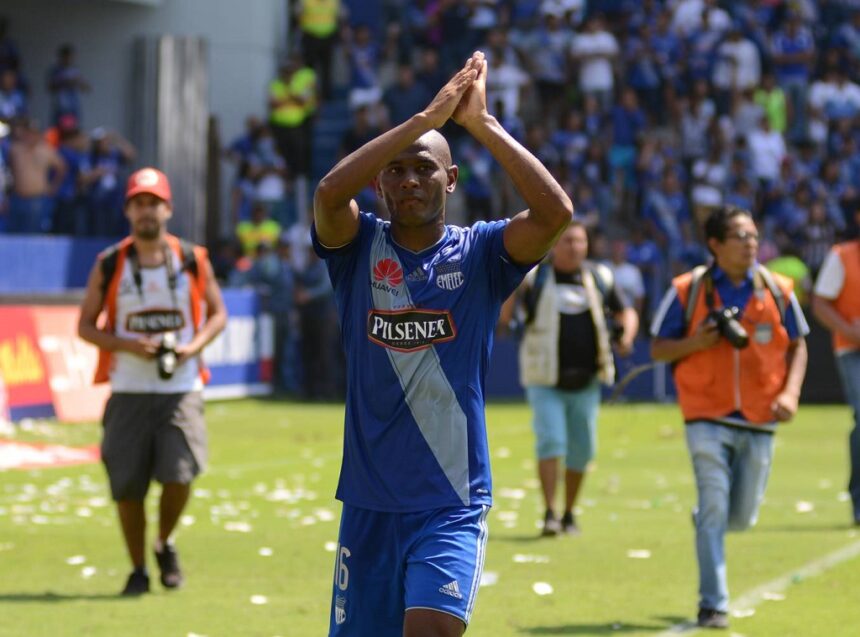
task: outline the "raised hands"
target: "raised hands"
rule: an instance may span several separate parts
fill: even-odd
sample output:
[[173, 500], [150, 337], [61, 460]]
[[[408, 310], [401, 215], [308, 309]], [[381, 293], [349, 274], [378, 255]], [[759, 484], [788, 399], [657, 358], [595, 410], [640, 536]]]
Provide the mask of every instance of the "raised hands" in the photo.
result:
[[487, 113], [486, 94], [487, 62], [482, 52], [476, 50], [471, 59], [476, 61], [479, 65], [477, 76], [463, 95], [452, 116], [453, 120], [461, 126], [468, 128], [470, 122], [478, 120]]
[[[486, 63], [482, 52], [476, 52], [467, 61], [461, 70], [457, 72], [437, 94], [424, 111], [424, 115], [429, 125], [436, 129], [442, 127], [458, 110], [465, 96], [474, 92], [473, 87], [477, 85], [476, 79], [481, 81], [481, 87], [485, 86], [482, 78], [486, 76]], [[482, 89], [481, 95], [482, 97], [486, 89]], [[460, 122], [455, 116], [455, 121]], [[471, 109], [468, 116], [471, 117]]]

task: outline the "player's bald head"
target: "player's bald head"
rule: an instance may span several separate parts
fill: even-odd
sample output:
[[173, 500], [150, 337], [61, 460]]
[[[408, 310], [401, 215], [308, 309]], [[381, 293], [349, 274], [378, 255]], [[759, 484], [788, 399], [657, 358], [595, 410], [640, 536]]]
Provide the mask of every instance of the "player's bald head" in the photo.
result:
[[410, 146], [409, 150], [418, 152], [422, 151], [426, 151], [433, 155], [446, 169], [452, 165], [452, 158], [449, 144], [443, 135], [434, 129], [427, 132], [421, 136]]

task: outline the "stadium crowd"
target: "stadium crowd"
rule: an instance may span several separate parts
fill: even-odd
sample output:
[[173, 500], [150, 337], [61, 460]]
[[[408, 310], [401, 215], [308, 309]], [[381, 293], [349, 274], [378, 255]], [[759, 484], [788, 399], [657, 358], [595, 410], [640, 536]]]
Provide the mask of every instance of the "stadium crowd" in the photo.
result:
[[[351, 120], [340, 146], [340, 157], [422, 108], [474, 49], [483, 49], [488, 59], [488, 102], [495, 117], [548, 167], [570, 195], [590, 233], [592, 258], [605, 261], [646, 321], [672, 276], [706, 260], [701, 222], [724, 202], [750, 209], [763, 232], [759, 260], [796, 281], [801, 304], [832, 243], [854, 232], [854, 211], [858, 206], [860, 84], [860, 3], [856, 0], [467, 0], [376, 0], [383, 22], [367, 23], [334, 0], [321, 3], [295, 2], [293, 48], [269, 87], [268, 105], [250, 105], [245, 132], [224, 151], [236, 167], [229, 205], [236, 234], [213, 248], [213, 265], [220, 280], [228, 285], [253, 285], [265, 292], [281, 331], [280, 388], [326, 398], [341, 392], [336, 344], [328, 346], [334, 314], [332, 294], [322, 266], [309, 251], [306, 227], [314, 164], [314, 128], [326, 103], [346, 102]], [[6, 22], [0, 22], [0, 120], [12, 130], [0, 143], [0, 232], [51, 232], [88, 236], [119, 236], [125, 233], [120, 183], [136, 157], [133, 146], [117, 134], [98, 128], [84, 133], [79, 94], [90, 87], [75, 63], [73, 46], [60, 46], [47, 83], [53, 99], [49, 129], [38, 130], [27, 108], [28, 85]], [[511, 184], [487, 152], [454, 126], [445, 129], [461, 171], [458, 193], [470, 214], [460, 222], [507, 217], [523, 207]], [[370, 186], [360, 199], [363, 209], [384, 214]], [[295, 353], [300, 344], [307, 349], [303, 365]]]

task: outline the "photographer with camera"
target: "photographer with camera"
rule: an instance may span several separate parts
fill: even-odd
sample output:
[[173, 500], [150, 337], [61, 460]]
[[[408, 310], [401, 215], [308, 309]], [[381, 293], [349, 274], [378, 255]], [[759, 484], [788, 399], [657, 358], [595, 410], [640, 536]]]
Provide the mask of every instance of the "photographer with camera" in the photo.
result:
[[[125, 214], [130, 223], [131, 235], [101, 253], [89, 276], [78, 327], [80, 337], [100, 348], [96, 382], [110, 381], [112, 393], [106, 405], [103, 419], [104, 431], [101, 451], [133, 569], [121, 594], [138, 595], [149, 591], [149, 578], [145, 564], [145, 498], [152, 478], [163, 484], [160, 501], [159, 529], [154, 548], [164, 588], [178, 588], [184, 581], [171, 535], [189, 498], [191, 481], [204, 468], [207, 458], [207, 439], [203, 415], [202, 387], [208, 375], [199, 356], [202, 349], [224, 329], [228, 316], [205, 249], [168, 234], [166, 228], [173, 211], [168, 177], [153, 168], [144, 168], [130, 175], [125, 196]], [[105, 312], [103, 327], [98, 317]]]
[[756, 261], [759, 236], [750, 212], [730, 205], [712, 211], [705, 224], [705, 239], [715, 262], [708, 267], [701, 266], [674, 279], [651, 324], [653, 359], [672, 363], [679, 404], [686, 424], [686, 440], [696, 478], [698, 505], [694, 512], [697, 557], [700, 572], [698, 626], [713, 628], [727, 628], [728, 594], [724, 548], [725, 531], [742, 531], [755, 523], [769, 474], [777, 422], [789, 421], [796, 412], [807, 361], [805, 339], [808, 328], [789, 279], [769, 272]]
[[[588, 260], [588, 235], [582, 223], [575, 221], [568, 226], [551, 251], [550, 258], [529, 273], [515, 296], [505, 303], [501, 320], [508, 321], [518, 305], [524, 312], [524, 330], [519, 352], [520, 379], [532, 408], [539, 476], [545, 505], [543, 536], [580, 533], [573, 512], [587, 466], [595, 454], [597, 441], [596, 431], [602, 384], [612, 385], [615, 374], [612, 345], [621, 356], [630, 355], [638, 328], [638, 316], [615, 284], [611, 269]], [[554, 504], [561, 457], [565, 459], [565, 492], [563, 516], [556, 518]]]

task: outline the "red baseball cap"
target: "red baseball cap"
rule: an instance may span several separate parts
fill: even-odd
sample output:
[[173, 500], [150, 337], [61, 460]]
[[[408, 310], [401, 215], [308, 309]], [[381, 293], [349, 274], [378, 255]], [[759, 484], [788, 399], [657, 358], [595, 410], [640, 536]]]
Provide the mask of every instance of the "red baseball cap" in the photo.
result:
[[168, 202], [172, 199], [169, 181], [165, 174], [155, 168], [147, 167], [139, 170], [133, 173], [128, 180], [126, 192], [126, 201], [137, 195], [143, 193], [151, 194]]

